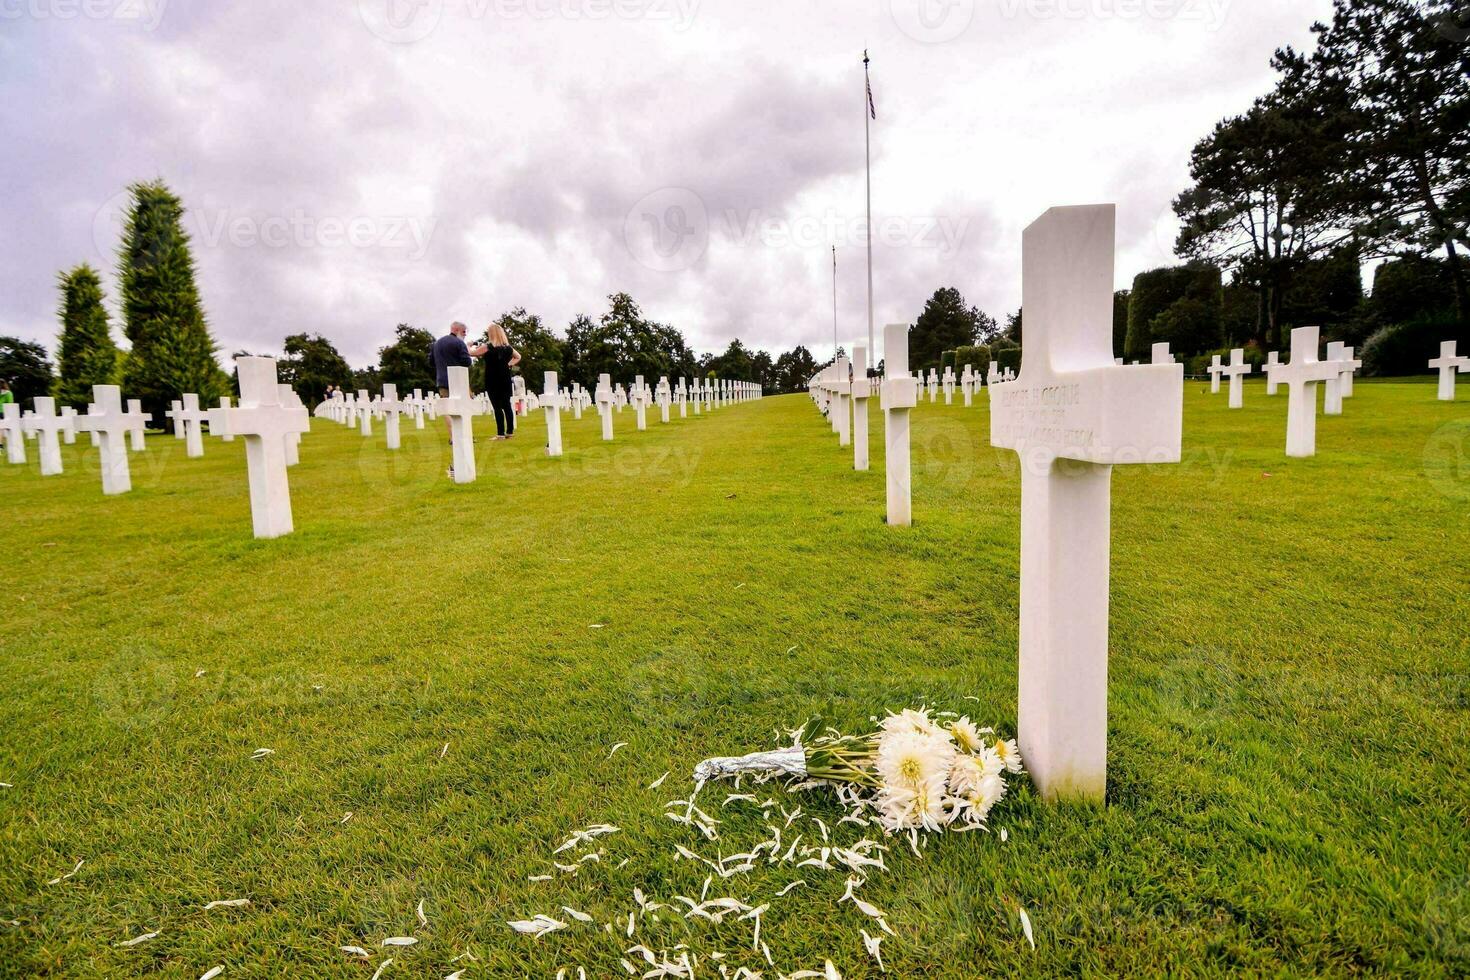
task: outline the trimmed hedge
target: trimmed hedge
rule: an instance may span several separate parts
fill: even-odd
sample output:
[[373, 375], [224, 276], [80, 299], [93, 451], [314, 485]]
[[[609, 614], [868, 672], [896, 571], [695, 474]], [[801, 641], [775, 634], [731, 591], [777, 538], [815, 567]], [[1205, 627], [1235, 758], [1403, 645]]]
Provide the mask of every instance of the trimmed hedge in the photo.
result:
[[1441, 341], [1457, 338], [1457, 327], [1453, 316], [1438, 315], [1419, 318], [1378, 330], [1366, 340], [1359, 355], [1363, 363], [1363, 371], [1366, 376], [1383, 377], [1429, 374], [1428, 361], [1438, 355]]
[[1195, 262], [1180, 266], [1147, 270], [1136, 277], [1129, 298], [1129, 311], [1124, 356], [1128, 361], [1149, 359], [1153, 342], [1169, 342], [1177, 356], [1188, 356], [1218, 347], [1222, 340], [1223, 287], [1220, 269], [1207, 263]]
[[957, 369], [957, 375], [962, 374], [964, 366], [967, 364], [982, 377], [986, 374], [992, 357], [991, 348], [984, 345], [959, 347], [955, 352], [955, 362]]
[[993, 352], [995, 359], [1000, 369], [1010, 368], [1018, 372], [1020, 369], [1022, 352], [1020, 347], [1012, 347]]

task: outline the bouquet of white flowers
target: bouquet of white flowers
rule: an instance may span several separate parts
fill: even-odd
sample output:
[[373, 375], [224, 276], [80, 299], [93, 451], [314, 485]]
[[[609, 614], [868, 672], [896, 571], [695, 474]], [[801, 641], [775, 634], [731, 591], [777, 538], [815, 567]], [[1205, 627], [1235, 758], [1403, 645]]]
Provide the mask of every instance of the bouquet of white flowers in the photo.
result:
[[1022, 761], [1015, 741], [996, 738], [993, 727], [978, 728], [967, 716], [944, 722], [923, 709], [908, 709], [885, 718], [876, 732], [860, 736], [844, 735], [815, 720], [793, 734], [792, 747], [737, 757], [711, 758], [699, 764], [693, 774], [697, 783], [749, 774], [762, 779], [788, 776], [806, 782], [833, 784], [842, 799], [859, 815], [871, 807], [880, 826], [892, 832], [983, 829], [992, 808], [1007, 794], [1005, 775], [1022, 773]]

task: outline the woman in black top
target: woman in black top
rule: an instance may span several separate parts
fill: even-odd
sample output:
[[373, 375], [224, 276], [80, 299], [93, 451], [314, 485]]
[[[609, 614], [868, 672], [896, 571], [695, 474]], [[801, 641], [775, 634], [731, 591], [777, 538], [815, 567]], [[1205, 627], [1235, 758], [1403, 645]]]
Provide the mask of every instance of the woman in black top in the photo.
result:
[[512, 390], [512, 377], [510, 369], [521, 362], [520, 354], [512, 348], [505, 330], [498, 324], [491, 324], [488, 330], [488, 349], [484, 357], [486, 389], [494, 411], [497, 429], [497, 439], [508, 439], [514, 435], [515, 417], [511, 404]]

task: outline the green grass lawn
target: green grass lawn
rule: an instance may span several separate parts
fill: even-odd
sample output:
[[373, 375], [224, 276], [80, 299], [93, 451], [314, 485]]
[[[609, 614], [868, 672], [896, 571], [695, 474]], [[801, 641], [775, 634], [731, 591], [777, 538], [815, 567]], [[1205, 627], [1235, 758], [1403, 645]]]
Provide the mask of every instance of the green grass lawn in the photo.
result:
[[[687, 797], [699, 759], [765, 747], [816, 712], [855, 732], [886, 709], [927, 703], [1014, 731], [1020, 486], [1015, 455], [990, 448], [988, 408], [922, 404], [914, 413], [914, 527], [883, 526], [882, 413], [872, 411], [874, 470], [860, 475], [807, 398], [793, 395], [634, 432], [632, 410], [617, 415], [618, 442], [600, 444], [595, 413], [564, 422], [568, 455], [545, 459], [539, 417], [512, 443], [480, 442], [478, 484], [450, 486], [443, 423], [405, 431], [402, 451], [318, 419], [291, 477], [297, 533], [271, 543], [251, 540], [242, 443], [208, 439], [204, 460], [186, 460], [181, 441], [153, 434], [126, 497], [104, 498], [85, 436], [66, 450], [66, 475], [42, 480], [35, 464], [0, 467], [5, 583], [0, 619], [0, 789], [0, 976], [193, 977], [224, 964], [223, 977], [368, 977], [391, 955], [383, 978], [553, 976], [620, 976], [626, 947], [687, 945], [702, 956], [698, 977], [747, 966], [773, 977], [833, 960], [845, 977], [877, 976], [858, 934], [874, 923], [841, 897], [846, 874], [774, 865], [711, 884], [709, 895], [771, 904], [762, 928], [776, 967], [751, 949], [751, 922], [639, 918], [634, 941], [621, 933], [637, 887], [653, 901], [699, 895], [707, 873], [674, 851], [734, 854], [769, 835], [748, 806], [721, 806], [728, 787], [706, 787], [700, 804], [724, 822], [716, 845], [662, 816], [664, 802]], [[1188, 384], [1182, 465], [1119, 468], [1114, 476], [1109, 787], [1106, 808], [1047, 806], [1025, 788], [995, 808], [991, 832], [935, 837], [920, 860], [897, 842], [860, 894], [889, 914], [883, 959], [894, 976], [1462, 973], [1470, 968], [1470, 402], [1441, 404], [1428, 384], [1363, 384], [1341, 418], [1320, 418], [1316, 459], [1284, 458], [1286, 400], [1250, 383], [1243, 411]], [[605, 851], [573, 877], [553, 869], [551, 850], [574, 830], [606, 821], [623, 830], [569, 856]], [[505, 924], [566, 905], [597, 918], [536, 941]], [[842, 812], [827, 796], [775, 792], [807, 835]], [[384, 936], [418, 936], [409, 950], [378, 950]], [[203, 912], [205, 902], [239, 898], [250, 907]], [[1021, 908], [1035, 926], [1035, 951], [1021, 934]], [[370, 947], [370, 961], [344, 956], [341, 945]], [[132, 949], [115, 945], [153, 930], [161, 935]]]

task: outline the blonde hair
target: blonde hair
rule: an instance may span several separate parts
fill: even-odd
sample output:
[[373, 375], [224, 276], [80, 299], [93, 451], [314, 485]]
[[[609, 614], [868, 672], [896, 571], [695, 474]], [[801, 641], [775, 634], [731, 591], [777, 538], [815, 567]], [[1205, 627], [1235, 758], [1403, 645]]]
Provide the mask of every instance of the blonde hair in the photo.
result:
[[510, 346], [510, 342], [506, 332], [500, 324], [496, 323], [492, 323], [488, 328], [487, 333], [489, 343], [493, 346], [501, 347]]

